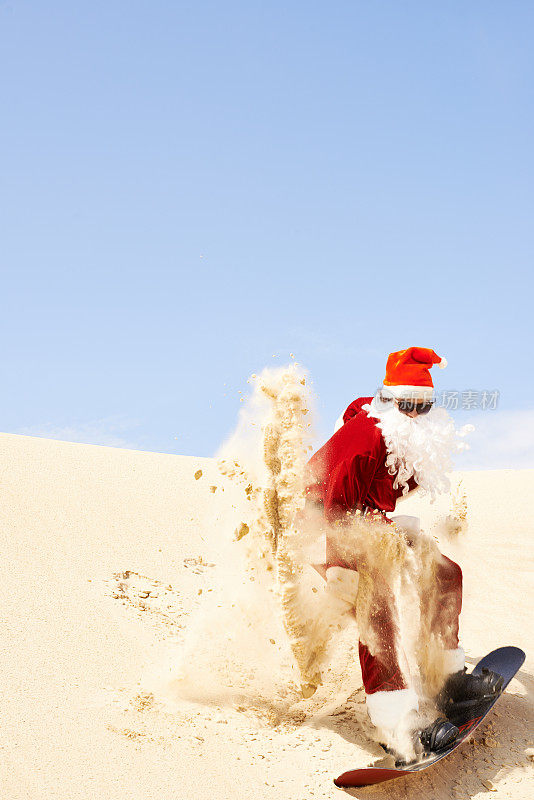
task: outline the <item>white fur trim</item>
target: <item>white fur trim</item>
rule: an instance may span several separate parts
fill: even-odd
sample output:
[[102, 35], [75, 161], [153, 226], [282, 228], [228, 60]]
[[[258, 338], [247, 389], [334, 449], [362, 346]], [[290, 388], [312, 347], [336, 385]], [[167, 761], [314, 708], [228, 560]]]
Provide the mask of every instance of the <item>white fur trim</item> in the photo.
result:
[[418, 517], [405, 515], [397, 515], [389, 519], [398, 527], [413, 535], [419, 535], [421, 530], [420, 520]]
[[404, 689], [389, 691], [378, 691], [372, 694], [366, 694], [366, 703], [368, 714], [373, 724], [378, 728], [393, 731], [410, 712], [418, 710], [418, 698], [416, 692], [411, 688]]
[[432, 400], [434, 396], [434, 388], [430, 387], [413, 385], [384, 385], [384, 393], [388, 392], [397, 399], [424, 400]]
[[447, 360], [445, 358], [441, 358], [441, 360], [438, 365], [439, 368], [442, 369], [446, 368], [448, 364]]
[[329, 567], [326, 571], [327, 590], [351, 605], [355, 605], [358, 590], [359, 580], [359, 574], [354, 570], [341, 567]]
[[459, 648], [445, 650], [444, 655], [444, 670], [447, 675], [463, 670], [465, 663], [465, 653], [462, 647], [457, 647]]
[[344, 424], [344, 419], [342, 414], [336, 421], [334, 428], [334, 433], [336, 433]]

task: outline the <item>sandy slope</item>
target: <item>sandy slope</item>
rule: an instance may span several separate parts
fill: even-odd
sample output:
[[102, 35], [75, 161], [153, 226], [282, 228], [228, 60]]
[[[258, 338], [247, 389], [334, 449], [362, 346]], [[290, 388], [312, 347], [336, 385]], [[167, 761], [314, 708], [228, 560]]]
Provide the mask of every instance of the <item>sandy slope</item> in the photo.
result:
[[[331, 779], [342, 770], [368, 764], [381, 750], [367, 740], [359, 723], [363, 707], [361, 691], [301, 727], [287, 718], [278, 724], [239, 706], [164, 705], [149, 690], [149, 676], [170, 664], [186, 632], [189, 618], [210, 590], [220, 531], [213, 523], [213, 508], [232, 500], [209, 490], [219, 480], [212, 460], [130, 451], [1, 434], [0, 531], [3, 558], [0, 585], [0, 747], [1, 751], [0, 796], [7, 798], [110, 798], [283, 798], [328, 797], [339, 794]], [[524, 751], [534, 744], [534, 646], [531, 617], [534, 598], [531, 506], [534, 470], [459, 474], [467, 497], [469, 529], [451, 549], [463, 565], [466, 584], [462, 636], [470, 662], [501, 644], [515, 644], [527, 650], [527, 663], [475, 741], [429, 772], [377, 788], [354, 791], [357, 797], [474, 798], [488, 791], [481, 781], [493, 781], [495, 798], [526, 798], [534, 795], [534, 770]], [[431, 506], [416, 499], [406, 501], [399, 513], [420, 513], [428, 528], [437, 530], [451, 511], [450, 496]]]

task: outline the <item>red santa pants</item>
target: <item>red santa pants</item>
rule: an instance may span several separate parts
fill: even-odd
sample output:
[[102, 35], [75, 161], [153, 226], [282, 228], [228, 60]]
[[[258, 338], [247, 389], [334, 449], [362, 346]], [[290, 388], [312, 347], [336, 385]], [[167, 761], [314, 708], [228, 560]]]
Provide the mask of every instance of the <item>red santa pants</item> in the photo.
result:
[[[372, 579], [372, 595], [370, 605], [369, 619], [365, 622], [372, 633], [374, 643], [372, 655], [366, 644], [360, 641], [359, 646], [359, 654], [365, 693], [370, 694], [379, 691], [403, 689], [407, 686], [400, 663], [405, 660], [399, 644], [398, 614], [394, 595], [379, 574], [373, 574]], [[429, 595], [424, 598], [425, 613], [428, 614], [430, 630], [440, 636], [445, 649], [458, 649], [459, 618], [462, 602], [462, 572], [460, 566], [442, 554], [434, 566], [433, 584]], [[341, 567], [358, 571], [358, 557], [341, 557], [334, 543], [327, 537], [327, 568], [332, 566]]]

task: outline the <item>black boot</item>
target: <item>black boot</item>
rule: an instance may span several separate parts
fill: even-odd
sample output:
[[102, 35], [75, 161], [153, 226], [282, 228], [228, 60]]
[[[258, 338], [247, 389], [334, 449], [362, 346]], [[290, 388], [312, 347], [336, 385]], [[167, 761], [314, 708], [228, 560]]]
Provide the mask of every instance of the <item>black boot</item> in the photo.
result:
[[476, 715], [477, 710], [481, 710], [483, 706], [500, 694], [503, 686], [503, 679], [501, 675], [484, 667], [479, 675], [469, 674], [465, 669], [449, 676], [436, 699], [436, 704], [438, 708], [449, 720], [456, 721], [467, 718], [471, 715]]
[[437, 752], [447, 747], [454, 742], [459, 733], [459, 729], [449, 721], [442, 717], [437, 717], [428, 727], [423, 730], [414, 730], [412, 734], [416, 756], [415, 761], [408, 761], [394, 749], [383, 743], [381, 745], [385, 752], [394, 757], [396, 767], [401, 768], [418, 762], [425, 753]]
[[447, 747], [453, 743], [459, 734], [459, 729], [453, 724], [445, 718], [439, 717], [432, 723], [418, 734], [422, 746], [425, 752], [437, 752]]

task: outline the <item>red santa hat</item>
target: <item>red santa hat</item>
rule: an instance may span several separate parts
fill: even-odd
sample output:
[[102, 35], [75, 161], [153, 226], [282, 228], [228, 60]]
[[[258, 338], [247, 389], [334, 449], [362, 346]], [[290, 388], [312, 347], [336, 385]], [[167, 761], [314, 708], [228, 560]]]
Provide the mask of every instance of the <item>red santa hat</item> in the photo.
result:
[[448, 365], [446, 359], [440, 357], [432, 349], [417, 347], [410, 348], [392, 353], [389, 355], [386, 367], [386, 375], [383, 383], [387, 390], [397, 398], [429, 400], [433, 397], [433, 384], [430, 369], [434, 364], [438, 364], [440, 368], [444, 368]]

